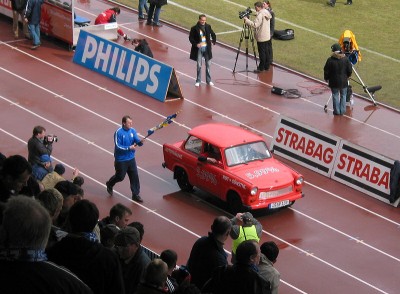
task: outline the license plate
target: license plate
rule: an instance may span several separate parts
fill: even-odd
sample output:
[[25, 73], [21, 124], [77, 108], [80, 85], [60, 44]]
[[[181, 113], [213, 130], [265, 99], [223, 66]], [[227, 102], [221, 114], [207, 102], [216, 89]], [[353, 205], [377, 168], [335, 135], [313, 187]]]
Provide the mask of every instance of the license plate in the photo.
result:
[[273, 203], [272, 202], [269, 206], [270, 209], [280, 208], [281, 207], [286, 206], [290, 204], [290, 201], [288, 200], [284, 200], [279, 202]]

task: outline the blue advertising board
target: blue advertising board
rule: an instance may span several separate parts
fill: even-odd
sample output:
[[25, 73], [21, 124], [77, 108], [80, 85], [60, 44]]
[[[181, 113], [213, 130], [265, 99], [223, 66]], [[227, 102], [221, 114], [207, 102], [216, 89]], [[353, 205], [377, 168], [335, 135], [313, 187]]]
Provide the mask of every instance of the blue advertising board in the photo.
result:
[[[164, 102], [167, 96], [172, 75], [175, 82], [176, 80], [175, 72], [172, 67], [140, 53], [92, 34], [84, 30], [80, 30], [79, 37], [73, 59], [74, 62], [117, 81], [160, 101]], [[179, 92], [178, 96], [181, 96], [179, 84], [178, 83]]]

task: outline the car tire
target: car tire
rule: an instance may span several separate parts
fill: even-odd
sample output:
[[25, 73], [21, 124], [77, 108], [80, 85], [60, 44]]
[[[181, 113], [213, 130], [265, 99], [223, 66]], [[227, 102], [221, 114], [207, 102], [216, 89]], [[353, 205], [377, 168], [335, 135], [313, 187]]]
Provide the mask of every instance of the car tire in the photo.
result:
[[230, 192], [228, 195], [227, 200], [228, 208], [229, 212], [235, 215], [240, 212], [243, 212], [243, 205], [241, 199], [237, 193], [235, 192]]
[[186, 171], [181, 168], [177, 168], [175, 171], [175, 178], [177, 181], [178, 185], [182, 191], [188, 192], [192, 192], [193, 191], [193, 187], [190, 183], [188, 179], [188, 175], [187, 175]]

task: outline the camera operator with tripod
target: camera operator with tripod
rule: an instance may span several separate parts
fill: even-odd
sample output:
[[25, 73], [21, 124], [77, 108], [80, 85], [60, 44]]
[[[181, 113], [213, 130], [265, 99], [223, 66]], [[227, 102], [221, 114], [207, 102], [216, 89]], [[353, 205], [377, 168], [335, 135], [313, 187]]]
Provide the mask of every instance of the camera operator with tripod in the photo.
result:
[[33, 136], [29, 139], [28, 144], [28, 162], [32, 165], [41, 163], [40, 157], [45, 154], [50, 156], [52, 152], [53, 146], [53, 142], [57, 142], [58, 140], [57, 136], [51, 135], [46, 135], [46, 129], [42, 126], [35, 126], [33, 130]]
[[253, 28], [255, 33], [255, 38], [257, 42], [257, 46], [259, 54], [259, 59], [260, 61], [258, 67], [254, 72], [259, 73], [263, 71], [268, 71], [271, 63], [272, 63], [271, 58], [268, 53], [268, 42], [271, 42], [270, 29], [270, 21], [272, 17], [269, 11], [263, 8], [263, 2], [257, 2], [254, 4], [256, 12], [256, 17], [254, 21], [251, 21], [247, 16], [243, 17], [245, 24]]

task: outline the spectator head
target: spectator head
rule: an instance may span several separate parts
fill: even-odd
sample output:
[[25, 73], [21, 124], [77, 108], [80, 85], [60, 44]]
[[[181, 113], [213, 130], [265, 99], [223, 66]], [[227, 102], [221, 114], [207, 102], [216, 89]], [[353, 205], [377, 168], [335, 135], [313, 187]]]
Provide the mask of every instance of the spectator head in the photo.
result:
[[11, 192], [12, 195], [18, 195], [23, 187], [27, 186], [27, 183], [32, 172], [32, 168], [28, 161], [23, 156], [17, 155], [12, 155], [4, 160], [2, 171], [2, 180], [7, 189]]
[[236, 251], [236, 262], [239, 264], [252, 264], [257, 265], [259, 264], [260, 256], [261, 253], [259, 243], [254, 240], [247, 240], [241, 243], [240, 243]]
[[121, 259], [125, 260], [130, 258], [134, 256], [139, 248], [140, 246], [140, 235], [137, 229], [129, 226], [127, 226], [119, 231], [116, 236], [115, 239], [115, 247], [116, 245], [118, 250], [117, 250], [119, 255]]
[[120, 13], [120, 8], [118, 7], [114, 7], [109, 10], [111, 10], [115, 11], [118, 16]]
[[115, 237], [118, 233], [120, 230], [116, 225], [112, 224], [108, 224], [100, 230], [100, 238], [102, 245], [108, 248], [113, 248], [115, 245]]
[[44, 190], [37, 195], [36, 198], [49, 213], [50, 217], [52, 218], [52, 222], [54, 223], [58, 216], [61, 210], [63, 203], [63, 198], [60, 192], [54, 188], [50, 188]]
[[2, 235], [1, 239], [4, 240], [4, 244], [7, 248], [18, 249], [42, 250], [45, 249], [49, 235], [51, 226], [51, 220], [49, 215], [45, 208], [37, 201], [31, 198], [22, 196], [11, 198], [6, 205], [3, 214], [3, 219], [1, 235]]
[[65, 173], [65, 168], [63, 164], [59, 163], [55, 165], [54, 170], [55, 172], [61, 176]]
[[69, 181], [61, 181], [56, 184], [54, 188], [58, 190], [62, 195], [64, 199], [63, 205], [63, 209], [65, 210], [69, 210], [74, 203], [80, 200], [81, 200], [81, 196], [79, 194], [78, 188], [76, 185]]
[[214, 235], [220, 242], [224, 243], [228, 237], [232, 226], [231, 221], [225, 216], [219, 216], [215, 218], [213, 223], [211, 227], [211, 230]]
[[168, 274], [170, 275], [175, 268], [176, 267], [177, 259], [177, 254], [174, 250], [168, 249], [163, 251], [162, 251], [160, 255], [160, 259], [164, 261], [167, 264], [168, 268]]
[[187, 267], [188, 266], [182, 265], [177, 269], [176, 269], [172, 272], [171, 276], [175, 279], [179, 286], [179, 288], [183, 287], [187, 285], [190, 285], [191, 281], [191, 275]]
[[129, 223], [131, 224], [127, 225], [133, 227], [137, 229], [140, 235], [140, 242], [142, 242], [144, 234], [144, 227], [142, 223], [140, 222], [134, 221], [136, 222]]
[[7, 157], [2, 153], [0, 151], [0, 172], [3, 166], [4, 162], [4, 161]]
[[39, 139], [43, 139], [45, 135], [46, 129], [42, 126], [35, 126], [33, 129], [33, 137], [38, 137]]
[[80, 188], [84, 183], [84, 178], [80, 176], [76, 176], [73, 180], [73, 182], [74, 184], [79, 186]]
[[132, 212], [129, 208], [122, 204], [118, 203], [117, 202], [110, 210], [110, 221], [114, 224], [118, 226], [120, 228], [125, 228], [129, 222], [129, 218], [132, 214]]
[[152, 260], [147, 266], [144, 273], [144, 279], [145, 283], [155, 286], [155, 287], [160, 289], [164, 289], [166, 284], [168, 268], [166, 263], [160, 259], [156, 258], [157, 259]]
[[273, 263], [275, 263], [279, 254], [279, 249], [275, 242], [271, 241], [267, 241], [269, 242], [264, 242], [260, 247], [261, 253], [265, 255], [267, 259], [271, 261]]
[[268, 8], [272, 9], [272, 5], [271, 5], [270, 1], [263, 1], [263, 6], [264, 8]]
[[84, 232], [92, 232], [96, 225], [98, 221], [99, 215], [99, 211], [96, 205], [92, 202], [88, 200], [84, 199], [73, 204], [69, 211], [68, 217], [71, 229], [71, 231], [75, 233]]
[[255, 2], [254, 5], [256, 11], [258, 11], [262, 9], [263, 9], [264, 5], [262, 2], [258, 1], [259, 2]]
[[340, 44], [336, 43], [332, 45], [331, 48], [332, 52], [336, 53], [340, 53], [341, 52], [341, 48]]

